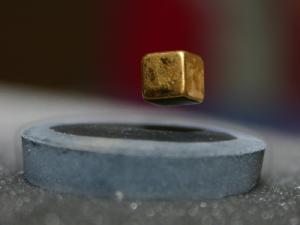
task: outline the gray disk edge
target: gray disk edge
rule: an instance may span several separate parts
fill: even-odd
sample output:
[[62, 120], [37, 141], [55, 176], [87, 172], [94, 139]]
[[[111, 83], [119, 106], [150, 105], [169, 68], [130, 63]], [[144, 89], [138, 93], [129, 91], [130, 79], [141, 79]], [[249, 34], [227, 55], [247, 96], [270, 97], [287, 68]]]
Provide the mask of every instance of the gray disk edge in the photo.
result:
[[[121, 193], [125, 198], [132, 199], [217, 199], [227, 196], [240, 194], [250, 191], [259, 181], [266, 144], [259, 139], [237, 132], [218, 128], [204, 127], [198, 128], [226, 132], [236, 138], [231, 140], [212, 142], [185, 142], [145, 140], [84, 136], [64, 133], [55, 131], [53, 127], [62, 125], [74, 124], [74, 121], [53, 122], [39, 123], [23, 131], [22, 136], [24, 175], [25, 179], [32, 185], [54, 192], [105, 197], [114, 197], [116, 193]], [[102, 121], [95, 121], [96, 124]]]

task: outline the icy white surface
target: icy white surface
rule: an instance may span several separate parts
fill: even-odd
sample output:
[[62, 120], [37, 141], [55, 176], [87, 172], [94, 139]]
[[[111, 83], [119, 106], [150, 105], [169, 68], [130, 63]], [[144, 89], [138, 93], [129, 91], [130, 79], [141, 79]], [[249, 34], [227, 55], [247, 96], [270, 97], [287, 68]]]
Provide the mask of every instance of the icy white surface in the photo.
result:
[[299, 176], [295, 174], [291, 177], [292, 174], [283, 174], [272, 177], [263, 177], [263, 182], [255, 190], [248, 194], [239, 196], [226, 198], [222, 200], [202, 201], [145, 201], [125, 200], [121, 192], [116, 192], [115, 199], [101, 199], [85, 197], [55, 194], [47, 192], [24, 183], [21, 174], [17, 174], [13, 176], [1, 176], [0, 185], [0, 200], [1, 204], [0, 215], [0, 224], [62, 225], [73, 224], [81, 225], [92, 224], [99, 225], [103, 224], [110, 225], [121, 225], [156, 224], [173, 225], [179, 224], [228, 225], [268, 224], [277, 225], [295, 225], [300, 224], [300, 183]]
[[[156, 224], [169, 225], [183, 224], [226, 225], [270, 224], [275, 225], [300, 225], [300, 135], [288, 135], [257, 129], [255, 134], [266, 141], [269, 147], [265, 159], [263, 170], [263, 174], [260, 185], [254, 190], [246, 195], [231, 197], [216, 201], [142, 201], [132, 200], [128, 201], [121, 191], [117, 191], [114, 200], [56, 194], [47, 192], [27, 184], [22, 178], [22, 173], [17, 172], [21, 167], [21, 152], [17, 144], [19, 140], [18, 131], [29, 122], [56, 116], [93, 113], [104, 117], [120, 114], [125, 117], [136, 118], [137, 122], [152, 118], [163, 121], [166, 116], [159, 116], [157, 111], [154, 116], [145, 114], [146, 110], [138, 108], [130, 109], [121, 105], [115, 106], [110, 103], [89, 98], [85, 96], [63, 95], [29, 91], [25, 89], [17, 89], [7, 86], [0, 86], [0, 93], [0, 147], [0, 165], [1, 170], [0, 181], [0, 225], [18, 225], [22, 224], [39, 225], [68, 225], [72, 224], [81, 225], [124, 225]], [[181, 120], [187, 120], [191, 123], [204, 123], [234, 129], [244, 130], [237, 126], [207, 118], [182, 115], [177, 116], [167, 115], [166, 117]], [[160, 108], [160, 114], [169, 113]]]

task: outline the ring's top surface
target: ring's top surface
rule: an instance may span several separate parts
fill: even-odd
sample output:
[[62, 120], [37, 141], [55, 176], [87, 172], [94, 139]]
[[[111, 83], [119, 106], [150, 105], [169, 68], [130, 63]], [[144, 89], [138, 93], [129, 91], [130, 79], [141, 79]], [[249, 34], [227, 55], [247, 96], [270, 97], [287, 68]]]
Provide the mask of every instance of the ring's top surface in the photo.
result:
[[100, 152], [110, 154], [119, 154], [139, 156], [180, 157], [205, 157], [227, 155], [246, 154], [263, 150], [267, 147], [264, 142], [254, 137], [230, 130], [219, 129], [212, 127], [188, 126], [181, 124], [172, 125], [164, 123], [145, 123], [141, 124], [128, 122], [124, 124], [100, 119], [91, 123], [88, 121], [71, 120], [62, 122], [52, 122], [37, 124], [23, 131], [22, 136], [37, 143], [41, 143], [56, 147], [61, 147], [78, 150]]

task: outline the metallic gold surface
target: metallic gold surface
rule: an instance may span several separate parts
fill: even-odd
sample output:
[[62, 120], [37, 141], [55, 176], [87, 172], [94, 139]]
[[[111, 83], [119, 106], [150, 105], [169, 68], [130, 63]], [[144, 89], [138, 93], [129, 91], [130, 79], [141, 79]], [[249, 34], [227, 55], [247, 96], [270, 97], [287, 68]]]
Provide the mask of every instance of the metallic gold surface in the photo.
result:
[[145, 101], [147, 101], [158, 104], [190, 104], [201, 103], [204, 98], [204, 65], [202, 60], [198, 55], [183, 51], [172, 51], [168, 52], [150, 53], [143, 57], [142, 62], [143, 90], [143, 96]]

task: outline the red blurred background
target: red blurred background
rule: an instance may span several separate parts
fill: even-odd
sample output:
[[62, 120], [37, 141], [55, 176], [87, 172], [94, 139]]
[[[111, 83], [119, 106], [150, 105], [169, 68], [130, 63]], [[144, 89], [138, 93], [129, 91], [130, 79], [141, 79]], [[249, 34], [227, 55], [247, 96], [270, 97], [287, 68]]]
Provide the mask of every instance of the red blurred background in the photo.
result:
[[202, 105], [182, 108], [182, 110], [190, 110], [196, 112], [205, 112], [248, 122], [253, 122], [290, 130], [300, 130], [299, 114], [300, 80], [300, 2], [295, 0], [280, 1], [276, 0], [217, 1], [191, 0], [161, 0], [143, 1], [139, 0], [109, 1], [34, 0], [28, 1], [13, 0], [0, 3], [1, 27], [0, 43], [2, 55], [0, 62], [0, 79], [4, 82], [22, 83], [55, 89], [74, 90], [81, 92], [142, 104], [140, 78], [140, 58], [148, 52], [183, 49], [197, 53], [203, 57], [206, 67], [206, 100]]

